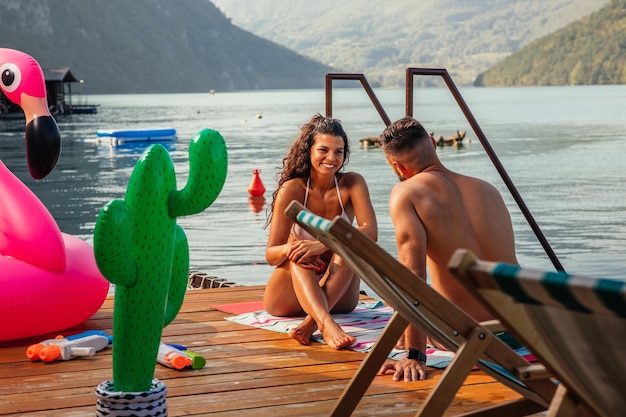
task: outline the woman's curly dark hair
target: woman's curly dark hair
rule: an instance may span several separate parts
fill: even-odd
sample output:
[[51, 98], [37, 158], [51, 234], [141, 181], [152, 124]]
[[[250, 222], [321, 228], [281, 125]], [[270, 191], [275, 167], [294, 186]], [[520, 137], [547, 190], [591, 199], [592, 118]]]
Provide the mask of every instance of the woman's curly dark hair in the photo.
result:
[[277, 174], [278, 185], [272, 196], [272, 202], [268, 209], [266, 228], [270, 224], [274, 207], [274, 203], [278, 192], [285, 182], [294, 178], [308, 178], [312, 167], [310, 157], [310, 153], [316, 134], [326, 134], [343, 137], [344, 143], [344, 158], [343, 163], [340, 169], [342, 169], [349, 160], [349, 146], [347, 136], [339, 120], [332, 118], [323, 116], [318, 113], [313, 116], [311, 120], [302, 126], [300, 134], [292, 144], [288, 154], [282, 159], [282, 166]]

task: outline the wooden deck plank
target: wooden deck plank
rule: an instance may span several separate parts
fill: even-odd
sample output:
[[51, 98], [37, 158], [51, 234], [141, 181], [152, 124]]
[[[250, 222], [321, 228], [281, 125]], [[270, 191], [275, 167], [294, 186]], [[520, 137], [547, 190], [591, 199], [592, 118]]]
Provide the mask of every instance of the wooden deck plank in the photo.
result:
[[[177, 319], [163, 331], [163, 342], [184, 344], [208, 360], [204, 369], [178, 371], [156, 364], [155, 377], [166, 383], [169, 415], [256, 416], [322, 416], [328, 413], [354, 373], [365, 355], [351, 351], [335, 351], [322, 344], [314, 343], [310, 346], [301, 346], [284, 334], [253, 328], [224, 320], [229, 315], [212, 307], [221, 304], [261, 300], [264, 290], [263, 286], [233, 287], [189, 291]], [[48, 364], [32, 362], [24, 356], [28, 345], [56, 336], [52, 334], [0, 343], [0, 416], [76, 416], [93, 415], [95, 411], [95, 388], [100, 382], [111, 379], [112, 349], [105, 349], [92, 357]], [[394, 382], [389, 375], [376, 377], [356, 411], [354, 416], [413, 415], [443, 373], [439, 370], [431, 370], [431, 379], [414, 383]], [[479, 370], [469, 375], [446, 416], [518, 398], [518, 394], [498, 383]], [[109, 297], [94, 316], [80, 325], [61, 333], [71, 334], [90, 329], [112, 331], [113, 297]]]

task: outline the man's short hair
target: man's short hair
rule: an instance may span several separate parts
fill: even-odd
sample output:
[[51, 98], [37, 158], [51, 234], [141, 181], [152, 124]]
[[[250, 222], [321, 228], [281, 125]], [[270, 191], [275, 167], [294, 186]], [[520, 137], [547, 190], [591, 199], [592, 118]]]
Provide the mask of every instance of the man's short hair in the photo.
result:
[[425, 140], [429, 140], [430, 136], [424, 127], [417, 120], [412, 117], [407, 116], [398, 120], [387, 126], [380, 136], [379, 141], [384, 152], [395, 154], [412, 149], [417, 144]]

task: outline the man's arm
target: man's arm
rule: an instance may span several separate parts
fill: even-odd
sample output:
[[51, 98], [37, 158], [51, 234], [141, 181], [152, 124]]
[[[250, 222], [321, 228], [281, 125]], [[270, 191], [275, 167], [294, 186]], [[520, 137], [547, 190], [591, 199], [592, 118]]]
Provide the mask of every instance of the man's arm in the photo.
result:
[[[407, 182], [396, 185], [392, 191], [390, 199], [390, 214], [395, 230], [397, 248], [399, 261], [421, 279], [426, 279], [426, 257], [427, 237], [426, 230], [419, 216], [413, 200], [415, 196]], [[391, 361], [386, 362], [381, 369], [381, 374], [391, 369], [395, 370], [393, 380], [415, 381], [427, 378], [425, 361], [407, 358], [397, 362]], [[404, 334], [404, 347], [414, 354], [418, 351], [425, 353], [426, 345], [426, 335], [418, 328], [410, 324]]]

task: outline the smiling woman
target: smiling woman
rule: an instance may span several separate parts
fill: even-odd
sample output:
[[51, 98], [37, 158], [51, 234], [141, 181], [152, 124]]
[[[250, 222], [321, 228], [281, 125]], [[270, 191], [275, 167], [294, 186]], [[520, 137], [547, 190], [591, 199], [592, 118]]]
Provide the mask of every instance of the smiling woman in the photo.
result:
[[373, 240], [377, 240], [377, 222], [367, 186], [362, 176], [354, 172], [340, 173], [349, 155], [348, 138], [339, 121], [316, 114], [303, 128], [283, 161], [283, 165], [270, 209], [270, 229], [266, 252], [267, 263], [276, 267], [268, 280], [264, 300], [265, 309], [273, 315], [282, 316], [306, 314], [305, 321], [290, 332], [290, 337], [307, 346], [314, 331], [319, 328], [327, 344], [336, 349], [346, 348], [355, 341], [354, 337], [347, 335], [331, 317], [331, 313], [345, 313], [354, 310], [359, 297], [359, 279], [340, 257], [333, 253], [324, 245], [297, 227], [283, 212], [293, 200], [299, 201], [313, 213], [326, 218], [341, 216], [352, 222], [356, 216], [359, 229]]

